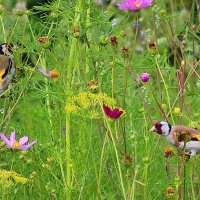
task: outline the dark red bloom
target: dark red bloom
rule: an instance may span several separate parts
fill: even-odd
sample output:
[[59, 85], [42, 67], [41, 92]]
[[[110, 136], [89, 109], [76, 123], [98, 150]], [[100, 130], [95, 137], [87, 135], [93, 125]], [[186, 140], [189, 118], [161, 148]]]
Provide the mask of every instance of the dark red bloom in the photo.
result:
[[110, 36], [110, 39], [111, 45], [116, 47], [118, 44], [117, 37], [115, 36]]
[[103, 104], [103, 108], [105, 115], [112, 119], [118, 119], [124, 112], [124, 111], [118, 108], [110, 109], [108, 106], [104, 105]]

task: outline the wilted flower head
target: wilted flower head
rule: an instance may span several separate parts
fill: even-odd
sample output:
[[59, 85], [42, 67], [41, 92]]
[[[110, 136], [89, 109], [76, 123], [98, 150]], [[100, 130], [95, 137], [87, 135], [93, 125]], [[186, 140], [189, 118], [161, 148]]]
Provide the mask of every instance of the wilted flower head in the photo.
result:
[[103, 105], [103, 108], [105, 115], [112, 119], [117, 119], [123, 114], [125, 114], [125, 111], [121, 109], [116, 107], [117, 108], [112, 109], [109, 107], [105, 105]]
[[110, 36], [110, 39], [111, 45], [116, 47], [118, 44], [117, 37], [115, 36]]
[[125, 1], [115, 4], [122, 10], [131, 10], [129, 11], [139, 10], [146, 7], [150, 6], [152, 4], [153, 0], [123, 0]]
[[5, 143], [8, 148], [13, 149], [25, 150], [29, 149], [32, 145], [36, 143], [36, 141], [31, 142], [30, 144], [25, 144], [27, 143], [29, 138], [27, 137], [29, 136], [25, 136], [19, 139], [19, 141], [16, 140], [16, 133], [15, 131], [11, 133], [10, 139], [7, 138], [5, 134], [1, 133], [0, 136], [1, 138]]
[[131, 166], [132, 162], [132, 158], [131, 155], [127, 154], [125, 156], [124, 154], [123, 161], [124, 165], [129, 166]]
[[99, 88], [98, 83], [98, 81], [91, 80], [87, 82], [88, 87], [91, 92], [93, 93], [97, 93]]
[[146, 73], [142, 73], [140, 76], [141, 81], [144, 82], [148, 82], [150, 78], [150, 74]]
[[172, 147], [167, 147], [163, 149], [164, 155], [166, 158], [167, 158], [174, 155], [174, 152]]
[[157, 47], [156, 42], [152, 40], [148, 41], [148, 48], [151, 49], [156, 49]]
[[169, 196], [175, 195], [174, 194], [174, 188], [170, 186], [169, 186], [166, 191], [166, 195]]
[[78, 27], [74, 27], [73, 29], [73, 33], [72, 33], [75, 38], [79, 37], [80, 35], [80, 29]]
[[42, 36], [44, 37], [39, 37], [38, 40], [39, 43], [42, 44], [47, 44], [49, 42], [49, 38], [47, 37], [46, 37]]
[[59, 75], [57, 70], [55, 69], [48, 71], [48, 72], [41, 68], [39, 68], [38, 71], [40, 72], [45, 76], [49, 78], [57, 78]]
[[49, 48], [51, 43], [48, 37], [44, 36], [43, 37], [39, 37], [38, 40], [37, 40], [40, 45], [45, 49]]
[[127, 47], [123, 47], [121, 50], [122, 56], [123, 58], [127, 58], [129, 53], [129, 49]]

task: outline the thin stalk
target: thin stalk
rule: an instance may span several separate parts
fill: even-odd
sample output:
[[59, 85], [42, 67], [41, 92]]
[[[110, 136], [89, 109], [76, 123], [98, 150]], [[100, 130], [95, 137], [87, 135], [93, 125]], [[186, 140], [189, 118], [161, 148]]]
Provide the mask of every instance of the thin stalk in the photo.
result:
[[106, 118], [105, 120], [108, 128], [109, 134], [110, 132], [110, 137], [113, 144], [114, 149], [116, 157], [117, 163], [119, 174], [120, 182], [123, 194], [124, 200], [126, 200], [126, 194], [123, 181], [122, 173], [120, 164], [119, 157], [117, 149], [113, 135], [112, 131], [111, 130], [110, 126]]
[[[181, 95], [180, 110], [181, 114], [183, 111], [184, 102], [185, 98], [184, 96], [185, 88], [185, 83], [186, 77], [185, 79], [186, 73], [186, 63], [184, 60], [184, 66], [182, 66], [181, 70], [180, 89]], [[183, 120], [182, 115], [181, 115], [179, 120], [179, 124], [182, 124]]]
[[175, 124], [173, 117], [172, 110], [171, 111], [171, 106], [169, 94], [166, 83], [163, 76], [159, 65], [157, 59], [155, 59], [158, 70], [160, 74], [161, 78], [163, 82], [167, 97], [168, 105], [170, 110], [170, 114], [173, 124]]
[[[124, 85], [123, 92], [123, 102], [122, 106], [125, 111], [126, 109], [126, 99], [127, 87], [128, 81], [127, 77], [128, 75], [128, 71], [126, 65], [129, 65], [128, 60], [127, 62], [124, 58], [124, 62], [123, 77], [123, 87]], [[123, 131], [124, 147], [124, 152], [126, 156], [126, 148], [127, 150], [126, 145], [126, 121], [124, 116], [123, 121]]]
[[139, 171], [137, 166], [136, 165], [137, 155], [136, 154], [137, 150], [137, 146], [135, 142], [134, 147], [134, 153], [135, 151], [134, 160], [134, 164], [136, 167], [135, 166], [135, 170], [134, 174], [135, 172], [134, 177], [132, 183], [130, 195], [130, 199], [133, 200], [135, 199], [135, 191], [136, 187], [135, 189], [136, 185], [136, 180], [138, 172]]
[[[65, 148], [66, 154], [66, 181], [65, 185], [66, 191], [66, 198], [67, 200], [71, 200], [72, 182], [72, 178], [71, 176], [72, 172], [72, 168], [71, 149], [71, 136], [70, 131], [71, 133], [70, 126], [71, 125], [70, 112], [68, 111], [66, 111], [66, 150]], [[72, 39], [70, 51], [68, 60], [67, 69], [67, 76], [66, 91], [70, 91], [72, 78], [72, 72], [73, 68], [72, 68], [74, 61], [76, 54], [75, 56], [75, 52], [77, 45], [77, 38], [73, 37]], [[73, 27], [74, 28], [79, 25], [80, 15], [82, 9], [82, 5], [83, 1], [82, 0], [78, 0], [77, 4], [76, 5], [75, 17]]]
[[31, 31], [32, 38], [35, 42], [35, 36], [32, 28], [31, 25], [28, 15], [27, 17], [27, 22], [29, 26], [30, 31]]
[[192, 199], [195, 200], [196, 200], [195, 194], [194, 183], [193, 177], [194, 171], [194, 167], [195, 169], [194, 164], [194, 159], [192, 165], [193, 163], [193, 167], [190, 168], [190, 177], [191, 185], [192, 195]]
[[2, 29], [4, 41], [5, 43], [7, 39], [6, 40], [6, 36], [5, 29], [2, 16], [0, 14], [0, 19], [2, 27]]
[[[115, 98], [115, 71], [114, 70], [115, 66], [114, 68], [115, 64], [113, 64], [112, 67], [112, 78], [111, 76], [112, 84], [112, 98]], [[114, 63], [114, 58], [113, 61]]]
[[101, 178], [102, 166], [103, 160], [105, 149], [106, 144], [107, 140], [107, 134], [105, 134], [105, 136], [102, 149], [101, 153], [100, 164], [99, 174], [98, 181], [98, 195], [101, 200]]
[[86, 74], [89, 73], [90, 66], [89, 57], [88, 59], [89, 50], [90, 34], [90, 24], [91, 26], [90, 17], [90, 11], [91, 13], [90, 6], [90, 0], [87, 0], [87, 4], [89, 7], [87, 8], [86, 15], [86, 30], [87, 28], [86, 34], [87, 38], [86, 51], [86, 61], [85, 72]]
[[67, 200], [71, 200], [71, 188], [72, 190], [71, 181], [71, 171], [72, 167], [71, 158], [71, 147], [70, 149], [71, 144], [70, 129], [70, 113], [68, 112], [66, 112], [66, 167], [67, 165], [66, 170], [67, 171], [66, 174], [67, 174], [66, 181], [66, 198]]
[[[51, 138], [53, 142], [53, 125], [52, 116], [50, 104], [50, 98], [48, 84], [48, 80], [49, 79], [45, 78], [45, 84], [46, 98], [46, 102], [48, 115], [50, 126], [50, 128]], [[46, 58], [45, 60], [44, 56], [40, 55], [39, 57], [42, 69], [46, 70], [45, 71], [47, 70], [46, 63]]]
[[[149, 160], [149, 136], [147, 128], [146, 127], [145, 133], [148, 133], [144, 135], [145, 143], [145, 153], [146, 151], [145, 160], [146, 158], [144, 169], [144, 200], [147, 200], [148, 194], [147, 196], [148, 182], [148, 172], [149, 162], [148, 164]], [[147, 124], [147, 120], [144, 112], [143, 111], [144, 120], [144, 124]]]
[[16, 24], [15, 22], [14, 28], [13, 28], [9, 38], [11, 39], [13, 34], [14, 33], [19, 21], [19, 15], [17, 18]]

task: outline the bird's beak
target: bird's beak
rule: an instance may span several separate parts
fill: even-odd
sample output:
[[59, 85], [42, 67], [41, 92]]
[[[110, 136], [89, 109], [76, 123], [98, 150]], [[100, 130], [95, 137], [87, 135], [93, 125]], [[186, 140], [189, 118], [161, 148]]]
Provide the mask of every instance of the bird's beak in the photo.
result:
[[156, 132], [156, 129], [154, 125], [149, 131], [152, 132]]

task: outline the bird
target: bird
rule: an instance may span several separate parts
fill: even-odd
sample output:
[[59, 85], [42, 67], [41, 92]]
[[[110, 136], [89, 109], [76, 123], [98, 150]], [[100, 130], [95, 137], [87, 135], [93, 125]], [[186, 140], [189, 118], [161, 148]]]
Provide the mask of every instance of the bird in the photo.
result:
[[200, 131], [197, 130], [186, 126], [178, 125], [173, 126], [167, 122], [165, 121], [158, 121], [160, 122], [155, 122], [153, 127], [148, 131], [152, 132], [156, 132], [160, 135], [164, 136], [167, 141], [172, 145], [179, 149], [179, 150], [183, 150], [186, 149], [187, 151], [186, 155], [191, 156], [193, 156], [200, 152]]
[[15, 63], [13, 57], [13, 53], [12, 48], [13, 50], [14, 45], [10, 43], [4, 43], [0, 45], [0, 97], [1, 97], [3, 93], [7, 90], [9, 86], [13, 76], [16, 70], [15, 65]]

